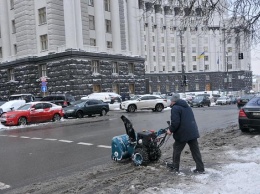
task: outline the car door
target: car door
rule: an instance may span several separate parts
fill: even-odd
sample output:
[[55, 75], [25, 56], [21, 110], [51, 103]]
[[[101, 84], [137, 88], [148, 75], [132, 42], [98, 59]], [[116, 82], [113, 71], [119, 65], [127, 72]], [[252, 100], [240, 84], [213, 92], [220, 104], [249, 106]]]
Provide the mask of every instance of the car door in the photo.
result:
[[52, 119], [54, 114], [51, 108], [53, 106], [51, 104], [47, 103], [42, 103], [43, 105], [43, 111], [42, 118], [43, 116], [43, 121], [48, 121]]
[[38, 103], [34, 105], [33, 105], [31, 110], [30, 111], [30, 122], [37, 123], [35, 122], [40, 122], [44, 120], [43, 111], [43, 103]]
[[137, 109], [143, 109], [148, 107], [149, 101], [148, 103], [149, 97], [150, 96], [142, 96], [139, 100], [137, 104]]
[[85, 107], [86, 114], [95, 114], [95, 100], [90, 100], [86, 102]]

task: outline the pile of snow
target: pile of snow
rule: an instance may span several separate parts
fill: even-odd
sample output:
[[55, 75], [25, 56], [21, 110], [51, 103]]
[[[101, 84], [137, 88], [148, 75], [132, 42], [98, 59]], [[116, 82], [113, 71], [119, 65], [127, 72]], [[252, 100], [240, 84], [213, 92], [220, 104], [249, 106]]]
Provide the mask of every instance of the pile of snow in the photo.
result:
[[[260, 148], [254, 148], [235, 151], [230, 151], [226, 153], [230, 155], [235, 159], [237, 159], [236, 163], [232, 163], [224, 165], [219, 170], [208, 168], [206, 168], [206, 174], [194, 175], [192, 178], [192, 183], [189, 181], [173, 186], [175, 188], [166, 188], [162, 189], [158, 188], [149, 188], [143, 191], [142, 194], [152, 193], [155, 194], [182, 194], [186, 193], [193, 194], [204, 194], [208, 193], [217, 194], [228, 194], [232, 193], [241, 194], [247, 193], [248, 194], [254, 194], [259, 193], [260, 189], [260, 184], [259, 186], [260, 178]], [[180, 176], [184, 176], [180, 172]]]

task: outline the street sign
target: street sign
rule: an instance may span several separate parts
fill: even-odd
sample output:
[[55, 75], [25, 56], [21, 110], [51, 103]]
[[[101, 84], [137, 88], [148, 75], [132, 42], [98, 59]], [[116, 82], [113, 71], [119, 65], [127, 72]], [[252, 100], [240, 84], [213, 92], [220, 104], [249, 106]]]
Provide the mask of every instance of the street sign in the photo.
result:
[[42, 92], [46, 92], [47, 90], [47, 86], [41, 86], [41, 90]]

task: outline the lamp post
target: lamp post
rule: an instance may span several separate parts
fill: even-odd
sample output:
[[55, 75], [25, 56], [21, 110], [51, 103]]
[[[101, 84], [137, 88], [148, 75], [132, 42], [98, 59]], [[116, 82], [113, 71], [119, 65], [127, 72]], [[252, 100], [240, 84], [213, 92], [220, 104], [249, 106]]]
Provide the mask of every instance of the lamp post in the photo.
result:
[[187, 81], [185, 73], [184, 61], [183, 50], [183, 38], [182, 40], [183, 30], [181, 29], [179, 30], [180, 40], [180, 46], [181, 56], [181, 60], [182, 76], [182, 84], [181, 84], [183, 88], [183, 93], [185, 93], [185, 88]]

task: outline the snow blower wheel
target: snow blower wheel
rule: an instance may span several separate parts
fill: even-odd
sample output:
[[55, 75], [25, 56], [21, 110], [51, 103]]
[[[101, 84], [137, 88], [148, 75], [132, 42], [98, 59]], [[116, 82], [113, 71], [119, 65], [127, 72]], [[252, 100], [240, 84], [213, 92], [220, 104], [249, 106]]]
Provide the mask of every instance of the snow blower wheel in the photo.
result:
[[150, 162], [149, 159], [148, 153], [141, 148], [136, 148], [132, 157], [132, 159], [135, 165], [138, 166], [142, 165], [146, 165]]

